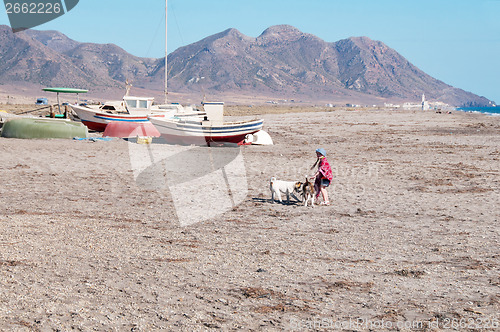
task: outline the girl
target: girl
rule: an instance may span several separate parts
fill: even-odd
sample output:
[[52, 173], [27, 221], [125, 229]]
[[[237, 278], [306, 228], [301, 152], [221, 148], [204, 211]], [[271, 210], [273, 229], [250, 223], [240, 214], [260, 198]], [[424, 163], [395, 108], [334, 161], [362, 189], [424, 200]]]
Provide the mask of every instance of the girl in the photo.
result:
[[319, 195], [321, 191], [323, 199], [322, 205], [330, 205], [328, 197], [328, 193], [326, 189], [329, 185], [333, 177], [332, 171], [330, 166], [326, 158], [326, 152], [324, 148], [319, 148], [316, 150], [317, 160], [311, 168], [312, 169], [319, 163], [318, 167], [318, 171], [314, 174], [315, 180], [316, 202], [320, 201], [319, 200]]

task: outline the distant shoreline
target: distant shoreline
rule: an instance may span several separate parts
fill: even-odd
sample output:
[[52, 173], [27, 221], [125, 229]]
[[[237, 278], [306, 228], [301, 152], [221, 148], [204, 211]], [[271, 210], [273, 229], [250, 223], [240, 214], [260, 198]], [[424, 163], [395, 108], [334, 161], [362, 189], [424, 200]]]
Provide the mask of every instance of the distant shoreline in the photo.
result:
[[498, 106], [494, 107], [472, 107], [462, 108], [458, 108], [455, 110], [466, 112], [479, 113], [484, 114], [497, 116], [500, 115], [500, 107]]

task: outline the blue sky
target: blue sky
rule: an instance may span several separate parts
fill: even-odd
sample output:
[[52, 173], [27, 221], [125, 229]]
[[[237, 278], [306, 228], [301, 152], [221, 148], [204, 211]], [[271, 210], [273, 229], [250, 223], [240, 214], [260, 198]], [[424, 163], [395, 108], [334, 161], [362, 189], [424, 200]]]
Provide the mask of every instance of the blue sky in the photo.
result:
[[[254, 0], [168, 0], [168, 52], [229, 28], [235, 28], [249, 36], [256, 37], [271, 25], [289, 24], [304, 32], [313, 34], [328, 42], [333, 42], [353, 36], [364, 36], [381, 41], [401, 54], [418, 67], [430, 75], [456, 87], [481, 95], [500, 103], [500, 0]], [[35, 28], [39, 30], [57, 30], [78, 41], [98, 43], [114, 43], [132, 54], [143, 57], [162, 57], [164, 53], [164, 0], [80, 0], [79, 4], [71, 11], [62, 17]], [[0, 10], [0, 24], [9, 24], [5, 10]]]

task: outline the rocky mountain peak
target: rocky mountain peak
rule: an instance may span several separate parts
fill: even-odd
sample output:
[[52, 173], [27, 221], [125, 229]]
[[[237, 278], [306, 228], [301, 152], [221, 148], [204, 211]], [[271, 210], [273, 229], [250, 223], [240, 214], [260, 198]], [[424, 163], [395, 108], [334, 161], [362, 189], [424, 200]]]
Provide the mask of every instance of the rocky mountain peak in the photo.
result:
[[49, 30], [51, 31], [46, 31], [26, 30], [25, 32], [27, 36], [42, 43], [44, 45], [48, 47], [57, 52], [66, 52], [77, 47], [80, 43], [73, 40], [69, 38], [65, 35], [57, 31]]
[[278, 35], [282, 36], [293, 35], [302, 35], [303, 33], [298, 29], [292, 26], [288, 25], [277, 25], [269, 27], [265, 30], [264, 31], [259, 37], [264, 37], [272, 35]]
[[267, 29], [257, 38], [258, 42], [262, 44], [282, 42], [292, 42], [298, 40], [305, 35], [301, 31], [294, 27], [289, 25], [275, 25], [277, 26], [272, 26]]

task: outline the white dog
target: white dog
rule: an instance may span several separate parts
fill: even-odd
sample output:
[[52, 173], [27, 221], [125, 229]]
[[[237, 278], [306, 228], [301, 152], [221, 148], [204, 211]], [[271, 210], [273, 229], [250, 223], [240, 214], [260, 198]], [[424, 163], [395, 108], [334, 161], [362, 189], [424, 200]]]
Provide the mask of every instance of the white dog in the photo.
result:
[[301, 201], [294, 195], [295, 192], [299, 193], [303, 184], [300, 182], [286, 181], [278, 180], [273, 176], [270, 181], [271, 201], [273, 204], [276, 196], [280, 203], [282, 203], [281, 192], [285, 193], [287, 197], [287, 205], [290, 201], [290, 195], [292, 195], [297, 201]]

